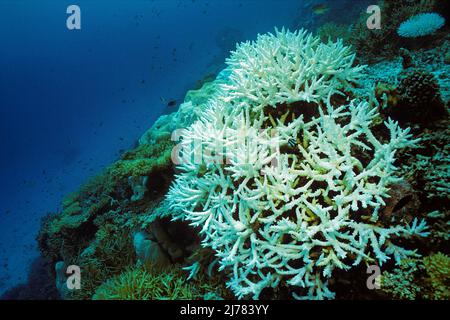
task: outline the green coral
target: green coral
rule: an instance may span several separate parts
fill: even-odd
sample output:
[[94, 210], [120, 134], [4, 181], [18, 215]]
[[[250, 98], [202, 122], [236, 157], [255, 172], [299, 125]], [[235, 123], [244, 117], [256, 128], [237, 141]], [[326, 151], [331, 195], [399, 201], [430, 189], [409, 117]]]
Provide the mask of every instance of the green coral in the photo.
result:
[[399, 266], [390, 272], [385, 271], [382, 275], [381, 280], [381, 289], [386, 293], [396, 299], [414, 300], [417, 299], [448, 300], [450, 297], [450, 257], [439, 252], [420, 259], [403, 259]]
[[85, 212], [83, 212], [79, 202], [71, 202], [67, 207], [63, 208], [63, 212], [49, 224], [48, 228], [49, 234], [55, 234], [59, 232], [63, 229], [73, 229], [77, 228], [88, 219], [88, 214]]
[[128, 180], [129, 177], [155, 176], [159, 181], [158, 187], [163, 187], [160, 181], [165, 174], [168, 181], [172, 174], [171, 150], [174, 144], [168, 140], [162, 140], [158, 144], [148, 145], [140, 145], [136, 149], [126, 152], [121, 159], [116, 162], [108, 168], [100, 175], [94, 178], [81, 188], [80, 192], [71, 194], [63, 200], [63, 210], [59, 215], [55, 215], [47, 224], [46, 231], [51, 235], [57, 234], [65, 229], [77, 229], [84, 223], [108, 211], [117, 205], [116, 199], [127, 198], [127, 194], [124, 190], [131, 189]]
[[433, 289], [432, 294], [425, 297], [437, 300], [448, 300], [450, 297], [450, 257], [439, 252], [424, 258], [423, 261], [425, 268], [430, 279], [431, 286]]
[[187, 281], [184, 273], [179, 269], [172, 267], [164, 270], [160, 270], [154, 267], [146, 267], [138, 266], [129, 269], [117, 276], [107, 281], [98, 288], [93, 296], [93, 300], [151, 300], [155, 299], [162, 300], [187, 300], [202, 299], [205, 297], [214, 297], [218, 298], [217, 287], [210, 283], [198, 281]]
[[107, 223], [99, 228], [95, 236], [95, 240], [77, 256], [75, 260], [70, 263], [79, 265], [82, 271], [82, 286], [81, 290], [76, 290], [71, 293], [70, 299], [78, 300], [89, 299], [98, 287], [105, 281], [111, 277], [119, 274], [129, 266], [136, 262], [136, 258], [129, 230], [118, 225]]
[[75, 203], [79, 202], [80, 193], [78, 192], [72, 192], [65, 196], [63, 200], [62, 199], [62, 204], [63, 208], [67, 208], [74, 204]]
[[421, 287], [415, 282], [415, 278], [417, 277], [417, 273], [420, 273], [423, 269], [423, 265], [414, 259], [403, 259], [399, 267], [392, 272], [383, 272], [381, 279], [381, 287], [383, 291], [390, 294], [397, 299], [402, 299], [413, 300], [417, 298], [421, 291]]
[[63, 201], [63, 210], [58, 214], [51, 214], [43, 218], [42, 225], [37, 238], [40, 250], [44, 256], [55, 262], [62, 260], [69, 260], [80, 253], [80, 251], [88, 245], [96, 230], [93, 221], [96, 216], [108, 210], [110, 203], [110, 199], [103, 197], [89, 204], [81, 193], [68, 195]]
[[[174, 143], [170, 141], [170, 137], [166, 137], [165, 139], [161, 139], [157, 142], [150, 144], [142, 144], [135, 148], [123, 154], [121, 158], [103, 171], [101, 174], [93, 178], [80, 188], [80, 202], [87, 205], [93, 205], [101, 199], [111, 203], [115, 200], [127, 199], [131, 190], [129, 183], [129, 177], [151, 177], [155, 175], [160, 179], [163, 175], [170, 179], [173, 173], [172, 168], [171, 153]], [[163, 187], [163, 185], [158, 186]]]
[[206, 77], [200, 88], [196, 90], [189, 90], [186, 94], [185, 98], [185, 102], [191, 102], [195, 106], [200, 106], [205, 104], [219, 89], [220, 84], [224, 81], [214, 79], [210, 77]]
[[[173, 144], [169, 139], [161, 139], [158, 143], [148, 144], [142, 144], [127, 152], [117, 161], [100, 174], [81, 187], [79, 191], [68, 195], [63, 201], [63, 209], [61, 213], [49, 216], [44, 220], [38, 237], [40, 248], [44, 256], [49, 257], [53, 263], [62, 262], [66, 265], [79, 265], [82, 271], [82, 288], [68, 293], [62, 298], [78, 300], [90, 299], [98, 287], [108, 279], [118, 275], [131, 265], [137, 263], [131, 234], [136, 226], [137, 221], [136, 216], [154, 207], [164, 193], [164, 179], [169, 183], [173, 174], [171, 158], [171, 152]], [[133, 192], [129, 177], [147, 177], [151, 195], [138, 203], [129, 200]]]
[[123, 183], [127, 181], [128, 177], [134, 177], [149, 176], [156, 172], [165, 172], [170, 171], [172, 166], [171, 157], [171, 152], [174, 144], [169, 139], [165, 139], [156, 144], [144, 144], [137, 147], [136, 149], [129, 151], [123, 155], [121, 159], [115, 163], [107, 170], [106, 174], [108, 183], [114, 186], [121, 182]]

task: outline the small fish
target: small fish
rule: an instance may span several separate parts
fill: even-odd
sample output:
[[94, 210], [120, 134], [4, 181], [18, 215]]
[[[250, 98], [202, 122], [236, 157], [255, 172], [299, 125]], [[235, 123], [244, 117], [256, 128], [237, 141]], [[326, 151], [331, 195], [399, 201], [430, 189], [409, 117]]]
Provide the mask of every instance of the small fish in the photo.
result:
[[328, 12], [331, 9], [325, 4], [317, 4], [319, 5], [314, 5], [312, 8], [313, 13], [317, 15], [322, 15]]
[[292, 138], [289, 138], [286, 144], [280, 146], [280, 152], [283, 154], [299, 154], [298, 143], [296, 139]]
[[165, 104], [168, 107], [172, 107], [176, 106], [177, 102], [175, 99], [174, 99], [167, 101], [165, 98], [161, 97], [160, 98], [160, 99], [164, 105]]
[[295, 139], [291, 138], [288, 140], [288, 145], [292, 148], [296, 148], [297, 146], [297, 141]]

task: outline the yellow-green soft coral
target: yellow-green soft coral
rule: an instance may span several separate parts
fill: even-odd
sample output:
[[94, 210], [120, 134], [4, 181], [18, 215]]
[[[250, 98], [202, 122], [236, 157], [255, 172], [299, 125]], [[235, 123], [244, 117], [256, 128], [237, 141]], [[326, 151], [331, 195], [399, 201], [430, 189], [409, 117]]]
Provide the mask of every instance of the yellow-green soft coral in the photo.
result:
[[48, 232], [51, 234], [55, 234], [59, 232], [63, 229], [73, 229], [78, 227], [84, 222], [88, 219], [88, 214], [82, 211], [78, 197], [79, 196], [76, 192], [67, 196], [63, 201], [63, 212], [59, 215], [54, 218], [48, 225]]
[[[217, 296], [216, 292], [218, 288], [206, 282], [203, 283], [199, 281], [187, 281], [185, 275], [181, 270], [174, 268], [160, 270], [154, 267], [149, 267], [145, 268], [141, 266], [131, 268], [119, 275], [107, 281], [99, 287], [93, 297], [93, 300], [152, 300], [156, 299], [161, 300], [185, 300], [204, 299], [205, 297]], [[215, 292], [215, 296], [210, 294]]]
[[171, 152], [173, 145], [169, 140], [164, 140], [155, 145], [141, 145], [135, 149], [124, 154], [121, 160], [112, 165], [108, 171], [110, 179], [115, 180], [124, 180], [131, 176], [137, 177], [149, 175], [156, 171], [164, 171], [171, 167]]
[[423, 259], [423, 262], [428, 275], [429, 275], [431, 284], [433, 291], [429, 298], [439, 300], [448, 300], [450, 297], [450, 257], [439, 252], [440, 253], [433, 254]]

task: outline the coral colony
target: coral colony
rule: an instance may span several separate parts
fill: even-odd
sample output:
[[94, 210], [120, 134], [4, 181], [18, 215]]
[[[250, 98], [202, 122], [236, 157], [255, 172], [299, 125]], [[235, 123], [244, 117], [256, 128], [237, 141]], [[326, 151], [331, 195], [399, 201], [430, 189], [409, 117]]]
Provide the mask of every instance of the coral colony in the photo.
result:
[[[425, 221], [414, 220], [410, 225], [392, 225], [380, 223], [379, 210], [385, 203], [389, 188], [397, 180], [395, 158], [397, 150], [416, 146], [407, 128], [403, 129], [390, 119], [384, 124], [389, 132], [389, 140], [383, 143], [375, 137], [371, 129], [377, 116], [375, 108], [362, 99], [348, 97], [344, 89], [363, 75], [363, 66], [353, 66], [355, 55], [341, 42], [321, 43], [319, 39], [302, 30], [295, 32], [281, 30], [272, 34], [260, 35], [257, 41], [242, 43], [227, 61], [229, 72], [229, 84], [223, 85], [221, 95], [209, 101], [207, 108], [197, 121], [184, 131], [182, 143], [180, 171], [167, 196], [174, 219], [188, 220], [191, 225], [201, 227], [202, 245], [214, 249], [221, 269], [229, 271], [228, 285], [239, 299], [248, 296], [256, 299], [264, 288], [284, 284], [304, 289], [294, 294], [294, 298], [334, 298], [334, 293], [329, 290], [328, 283], [335, 269], [347, 270], [361, 263], [377, 263], [381, 265], [392, 257], [397, 261], [417, 254], [399, 246], [393, 238], [427, 235]], [[309, 116], [305, 115], [303, 108], [309, 111]]]

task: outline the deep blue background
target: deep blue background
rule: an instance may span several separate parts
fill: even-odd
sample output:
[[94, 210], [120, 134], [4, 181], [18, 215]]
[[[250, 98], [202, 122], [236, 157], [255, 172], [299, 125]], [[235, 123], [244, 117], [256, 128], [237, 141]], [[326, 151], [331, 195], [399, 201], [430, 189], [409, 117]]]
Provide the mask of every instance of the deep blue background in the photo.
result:
[[[161, 102], [161, 98], [182, 100], [186, 91], [207, 75], [219, 71], [236, 41], [255, 39], [257, 33], [272, 31], [275, 26], [314, 28], [319, 23], [351, 19], [350, 12], [355, 14], [364, 9], [365, 0], [350, 0], [328, 1], [332, 7], [328, 15], [318, 16], [311, 11], [311, 6], [325, 1], [305, 0], [147, 0], [76, 0], [72, 1], [50, 0], [0, 0], [0, 141], [1, 145], [0, 170], [0, 294], [6, 287], [24, 280], [29, 263], [38, 254], [34, 240], [42, 215], [58, 210], [61, 198], [116, 159], [122, 150], [131, 148], [142, 133], [163, 113], [171, 111]], [[66, 8], [71, 4], [79, 4], [82, 14], [82, 30], [70, 31], [66, 28]]]

